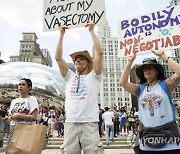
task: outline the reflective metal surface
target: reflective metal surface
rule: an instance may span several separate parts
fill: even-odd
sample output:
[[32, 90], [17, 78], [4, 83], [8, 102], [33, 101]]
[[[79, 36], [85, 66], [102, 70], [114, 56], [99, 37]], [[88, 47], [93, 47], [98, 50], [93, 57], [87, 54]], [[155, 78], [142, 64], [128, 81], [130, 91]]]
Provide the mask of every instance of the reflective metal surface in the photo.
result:
[[[9, 62], [7, 63], [0, 64], [0, 90], [7, 89], [9, 89], [5, 91], [1, 91], [2, 95], [4, 93], [11, 92], [10, 88], [12, 89], [16, 89], [17, 91], [17, 85], [19, 82], [21, 78], [29, 78], [32, 80], [33, 86], [33, 93], [39, 92], [39, 95], [44, 94], [43, 99], [47, 97], [48, 100], [48, 95], [53, 96], [58, 96], [58, 97], [63, 99], [64, 101], [65, 95], [65, 83], [61, 76], [59, 72], [47, 66], [39, 64], [27, 62]], [[16, 96], [12, 96], [12, 98], [17, 96], [17, 92], [16, 94], [10, 94]], [[1, 95], [0, 98], [2, 97]]]

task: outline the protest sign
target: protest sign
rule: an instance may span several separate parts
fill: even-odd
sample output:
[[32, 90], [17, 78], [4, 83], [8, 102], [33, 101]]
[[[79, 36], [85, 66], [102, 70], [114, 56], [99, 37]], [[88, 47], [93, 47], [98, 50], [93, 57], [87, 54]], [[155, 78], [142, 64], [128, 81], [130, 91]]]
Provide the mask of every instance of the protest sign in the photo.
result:
[[105, 24], [106, 20], [105, 11], [105, 0], [44, 0], [43, 19], [43, 31], [49, 31], [58, 30], [59, 26], [63, 25], [67, 25], [69, 28], [80, 27], [84, 27], [87, 22], [89, 20], [96, 24], [96, 25]]
[[176, 48], [180, 48], [180, 5], [175, 6], [167, 8], [161, 11], [160, 11], [146, 15], [141, 16], [136, 18], [132, 18], [128, 20], [124, 20], [119, 22], [118, 25], [118, 46], [119, 50], [118, 55], [120, 57], [131, 55], [136, 52], [138, 54], [144, 54], [151, 51], [152, 50], [167, 50]]

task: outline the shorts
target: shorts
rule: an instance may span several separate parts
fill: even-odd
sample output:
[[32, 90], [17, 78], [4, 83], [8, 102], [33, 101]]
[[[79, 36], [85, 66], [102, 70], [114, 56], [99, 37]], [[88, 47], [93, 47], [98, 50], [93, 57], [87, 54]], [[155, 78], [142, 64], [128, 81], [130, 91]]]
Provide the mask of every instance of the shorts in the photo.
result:
[[125, 126], [126, 124], [126, 118], [124, 117], [122, 118], [121, 118], [120, 122], [120, 126]]
[[81, 150], [83, 150], [84, 154], [104, 154], [103, 144], [101, 143], [99, 133], [98, 127], [98, 123], [96, 122], [88, 122], [84, 123], [65, 123], [64, 126], [64, 141], [61, 147], [60, 146], [62, 154], [81, 154]]
[[55, 124], [55, 119], [53, 118], [49, 118], [48, 120], [48, 124]]

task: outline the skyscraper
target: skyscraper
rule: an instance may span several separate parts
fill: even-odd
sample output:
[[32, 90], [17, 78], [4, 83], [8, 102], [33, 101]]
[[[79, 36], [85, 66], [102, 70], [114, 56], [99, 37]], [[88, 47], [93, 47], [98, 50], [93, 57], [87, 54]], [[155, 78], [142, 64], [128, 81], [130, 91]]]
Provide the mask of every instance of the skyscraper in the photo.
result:
[[106, 21], [106, 25], [102, 26], [99, 27], [98, 32], [98, 36], [103, 48], [103, 54], [104, 52], [103, 59], [103, 76], [101, 84], [99, 101], [103, 107], [108, 106], [115, 105], [119, 107], [126, 106], [130, 109], [132, 105], [131, 100], [131, 95], [122, 88], [119, 83], [119, 79], [122, 71], [126, 63], [126, 57], [122, 58], [118, 58], [118, 38], [116, 37], [111, 37], [111, 34], [110, 27]]
[[[171, 50], [172, 58], [179, 63], [180, 63], [180, 48], [176, 48], [176, 49]], [[180, 86], [178, 86], [175, 90], [173, 94], [174, 103], [175, 102], [180, 104]], [[170, 68], [166, 66], [168, 65], [164, 65], [165, 67], [165, 72], [167, 77], [171, 76], [173, 74], [172, 70], [168, 69]], [[170, 3], [169, 7], [176, 6], [176, 5], [180, 5], [180, 0], [172, 0]]]

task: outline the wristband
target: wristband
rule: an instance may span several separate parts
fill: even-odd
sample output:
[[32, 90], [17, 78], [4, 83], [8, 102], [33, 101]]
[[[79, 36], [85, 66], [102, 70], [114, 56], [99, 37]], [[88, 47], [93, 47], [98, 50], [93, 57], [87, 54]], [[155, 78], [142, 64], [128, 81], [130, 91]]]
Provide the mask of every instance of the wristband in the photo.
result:
[[171, 58], [170, 56], [169, 56], [166, 61], [167, 64], [170, 57]]

